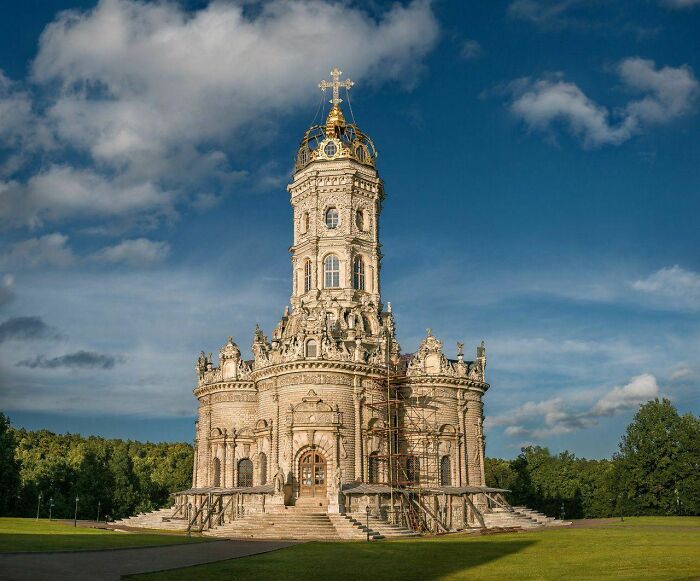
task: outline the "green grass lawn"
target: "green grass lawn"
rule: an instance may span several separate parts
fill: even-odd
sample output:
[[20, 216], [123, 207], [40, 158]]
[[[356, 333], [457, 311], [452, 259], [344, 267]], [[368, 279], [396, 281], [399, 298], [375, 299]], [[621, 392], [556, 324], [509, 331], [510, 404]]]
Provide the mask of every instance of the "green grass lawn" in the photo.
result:
[[144, 533], [129, 534], [100, 529], [77, 527], [54, 521], [19, 518], [0, 518], [0, 552], [72, 550], [99, 549], [167, 545], [207, 540], [200, 537], [189, 538], [183, 535], [160, 534], [156, 531]]
[[368, 543], [308, 543], [265, 554], [206, 565], [130, 577], [139, 581], [220, 579], [258, 579], [352, 580], [372, 578], [377, 580], [398, 579], [556, 579], [571, 578], [686, 579], [700, 576], [700, 518], [641, 518], [627, 518], [624, 522], [590, 528], [555, 529], [535, 532], [502, 534], [479, 537], [454, 536]]

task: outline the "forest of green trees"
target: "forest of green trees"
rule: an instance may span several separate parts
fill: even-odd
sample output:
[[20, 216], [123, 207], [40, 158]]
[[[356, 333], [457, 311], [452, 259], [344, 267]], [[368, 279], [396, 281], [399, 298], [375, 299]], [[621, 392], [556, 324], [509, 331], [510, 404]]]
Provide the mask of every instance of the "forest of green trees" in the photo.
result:
[[[651, 401], [641, 406], [622, 438], [618, 452], [612, 459], [596, 460], [579, 459], [567, 451], [554, 455], [545, 448], [528, 446], [513, 460], [486, 458], [486, 477], [488, 485], [511, 490], [506, 496], [513, 505], [525, 505], [553, 516], [560, 516], [563, 509], [566, 518], [587, 518], [629, 515], [700, 515], [700, 419], [690, 414], [680, 415], [670, 402], [666, 399]], [[99, 507], [102, 517], [118, 518], [167, 505], [170, 493], [190, 487], [194, 452], [191, 445], [182, 443], [145, 443], [66, 434], [61, 436], [45, 430], [33, 431], [12, 428], [6, 415], [0, 413], [0, 515], [35, 516], [41, 493], [41, 516], [48, 517], [49, 505], [53, 501], [52, 515], [56, 518], [72, 518], [78, 496], [78, 518], [95, 519]]]

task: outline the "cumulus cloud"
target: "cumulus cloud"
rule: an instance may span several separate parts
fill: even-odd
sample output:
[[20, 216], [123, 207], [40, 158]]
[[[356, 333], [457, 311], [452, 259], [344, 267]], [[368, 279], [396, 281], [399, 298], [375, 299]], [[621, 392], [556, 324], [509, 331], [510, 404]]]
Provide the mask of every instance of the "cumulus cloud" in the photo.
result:
[[570, 14], [571, 10], [583, 4], [585, 0], [515, 0], [509, 4], [507, 11], [508, 16], [512, 18], [529, 22], [545, 30], [555, 30], [580, 25], [580, 22]]
[[90, 256], [90, 261], [114, 264], [121, 263], [136, 266], [141, 266], [155, 263], [163, 261], [168, 255], [170, 251], [170, 247], [168, 243], [160, 241], [154, 241], [144, 238], [129, 240], [124, 240], [117, 244], [112, 246], [106, 247]]
[[693, 112], [700, 87], [690, 68], [686, 66], [657, 68], [653, 61], [637, 58], [627, 58], [619, 64], [617, 71], [624, 86], [631, 91], [644, 94], [643, 98], [630, 101], [614, 115], [605, 107], [592, 100], [575, 84], [564, 80], [561, 75], [537, 80], [521, 79], [511, 84], [513, 99], [510, 106], [511, 111], [527, 125], [528, 129], [545, 133], [554, 138], [558, 129], [563, 128], [587, 148], [621, 144], [650, 126], [663, 124]]
[[482, 56], [484, 51], [482, 45], [478, 41], [474, 40], [466, 40], [462, 45], [460, 52], [460, 56], [462, 59], [470, 61], [477, 60]]
[[7, 274], [0, 277], [0, 308], [12, 302], [15, 298], [14, 291], [14, 276]]
[[150, 182], [134, 181], [122, 175], [109, 176], [89, 169], [77, 169], [67, 165], [54, 165], [30, 178], [26, 183], [17, 181], [0, 182], [0, 222], [17, 225], [40, 226], [46, 221], [55, 221], [70, 217], [84, 217], [91, 216], [104, 217], [121, 216], [147, 211], [163, 214], [171, 213], [172, 196]]
[[12, 340], [26, 341], [50, 338], [56, 338], [58, 335], [57, 331], [45, 323], [40, 317], [32, 316], [26, 317], [17, 317], [8, 319], [0, 324], [0, 343]]
[[620, 411], [634, 409], [643, 403], [659, 396], [659, 388], [656, 379], [653, 375], [647, 373], [635, 377], [627, 384], [621, 387], [615, 387], [607, 394], [596, 403], [592, 410], [593, 413], [602, 416], [608, 416]]
[[18, 84], [10, 79], [0, 69], [0, 153], [8, 153], [0, 164], [0, 177], [11, 174], [22, 166], [30, 154], [40, 150], [47, 150], [52, 148], [54, 143], [53, 137], [48, 127], [40, 121], [34, 109], [31, 95]]
[[[102, 0], [90, 11], [62, 11], [41, 35], [38, 54], [32, 66], [31, 85], [48, 97], [42, 101], [42, 125], [49, 127], [59, 145], [52, 158], [55, 165], [28, 180], [0, 180], [0, 216], [7, 223], [34, 226], [75, 216], [109, 217], [135, 213], [161, 216], [173, 211], [179, 201], [192, 199], [205, 181], [214, 190], [230, 190], [248, 170], [229, 157], [235, 148], [260, 146], [274, 134], [278, 118], [297, 106], [314, 102], [317, 82], [338, 64], [359, 83], [377, 83], [399, 79], [410, 85], [420, 73], [422, 60], [435, 44], [440, 30], [428, 0], [395, 5], [376, 18], [346, 3], [272, 0], [253, 12], [238, 3], [213, 2], [201, 9], [189, 11], [176, 2], [147, 3], [134, 0]], [[8, 125], [5, 131], [24, 136], [34, 113], [29, 93], [13, 89], [11, 95], [26, 113], [21, 130]], [[60, 154], [77, 153], [88, 160], [84, 166], [72, 167]], [[2, 85], [0, 81], [0, 136], [3, 130]]]
[[646, 295], [667, 307], [676, 308], [682, 308], [694, 310], [700, 308], [700, 273], [683, 269], [678, 264], [671, 267], [664, 267], [646, 278], [637, 280], [632, 283], [632, 288]]
[[680, 9], [687, 8], [695, 6], [700, 5], [700, 0], [661, 0], [663, 4], [664, 4], [672, 8]]
[[65, 368], [76, 369], [112, 369], [116, 365], [125, 362], [124, 357], [87, 351], [79, 351], [77, 352], [68, 354], [61, 356], [50, 358], [40, 355], [30, 360], [24, 360], [17, 363], [18, 367], [49, 369]]
[[643, 403], [660, 396], [660, 390], [654, 375], [646, 373], [633, 377], [627, 385], [614, 387], [601, 397], [589, 408], [577, 409], [576, 401], [568, 400], [563, 397], [556, 397], [536, 402], [527, 402], [501, 415], [489, 417], [487, 423], [489, 427], [505, 426], [504, 434], [514, 437], [528, 437], [539, 439], [571, 433], [597, 425], [599, 418], [634, 409]]
[[0, 257], [0, 265], [7, 268], [47, 266], [67, 266], [74, 263], [75, 257], [67, 243], [69, 237], [59, 233], [51, 233], [38, 238], [33, 238], [13, 244], [8, 252]]

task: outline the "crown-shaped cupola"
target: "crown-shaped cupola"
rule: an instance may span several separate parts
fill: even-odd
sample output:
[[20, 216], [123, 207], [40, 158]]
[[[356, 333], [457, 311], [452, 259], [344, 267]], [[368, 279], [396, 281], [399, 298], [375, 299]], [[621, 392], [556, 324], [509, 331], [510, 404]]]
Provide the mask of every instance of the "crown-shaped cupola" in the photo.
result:
[[[339, 159], [352, 159], [360, 163], [374, 167], [377, 155], [375, 147], [371, 139], [359, 129], [354, 122], [348, 123], [340, 106], [343, 101], [340, 97], [340, 89], [345, 88], [349, 103], [349, 90], [355, 84], [351, 79], [339, 80], [342, 73], [337, 67], [331, 71], [331, 81], [322, 80], [318, 87], [324, 92], [328, 89], [332, 89], [331, 108], [324, 125], [314, 125], [307, 130], [302, 139], [298, 151], [295, 169], [299, 171], [315, 161], [325, 161]], [[350, 113], [352, 118], [352, 107]]]

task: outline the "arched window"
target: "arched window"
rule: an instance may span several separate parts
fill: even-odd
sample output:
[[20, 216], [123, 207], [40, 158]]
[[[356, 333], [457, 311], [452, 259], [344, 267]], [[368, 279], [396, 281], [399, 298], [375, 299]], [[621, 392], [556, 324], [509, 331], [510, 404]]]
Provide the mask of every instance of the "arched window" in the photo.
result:
[[251, 487], [253, 484], [253, 465], [252, 461], [248, 458], [243, 458], [238, 463], [238, 487]]
[[312, 285], [312, 264], [310, 259], [306, 259], [304, 267], [304, 292], [310, 292]]
[[370, 454], [368, 460], [368, 482], [371, 483], [375, 483], [375, 484], [379, 482], [379, 463], [378, 452], [375, 451]]
[[259, 453], [259, 475], [260, 485], [265, 485], [267, 482], [267, 457], [265, 453]]
[[410, 456], [407, 460], [406, 467], [406, 478], [409, 483], [418, 483], [419, 481], [420, 474], [419, 458], [414, 456]]
[[340, 285], [340, 269], [338, 256], [330, 255], [324, 259], [324, 288], [338, 288]]
[[353, 287], [358, 290], [365, 290], [365, 267], [364, 262], [361, 256], [356, 256], [353, 261]]
[[315, 340], [312, 339], [306, 342], [306, 357], [317, 357], [317, 344]]
[[364, 226], [364, 215], [363, 211], [358, 209], [355, 214], [355, 222], [356, 226], [360, 231], [364, 231], [365, 227]]
[[310, 225], [310, 219], [309, 212], [304, 212], [303, 216], [302, 217], [302, 233], [304, 233], [308, 232]]
[[334, 229], [338, 227], [339, 221], [339, 214], [337, 208], [333, 207], [329, 207], [326, 211], [325, 218], [326, 226], [330, 229]]
[[216, 456], [213, 460], [213, 464], [212, 487], [219, 487], [221, 483], [220, 481], [221, 477], [221, 460]]
[[449, 455], [445, 455], [441, 457], [440, 466], [440, 486], [451, 486], [451, 464]]

